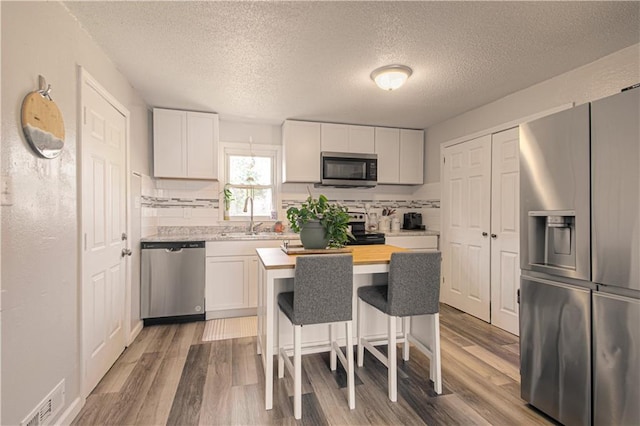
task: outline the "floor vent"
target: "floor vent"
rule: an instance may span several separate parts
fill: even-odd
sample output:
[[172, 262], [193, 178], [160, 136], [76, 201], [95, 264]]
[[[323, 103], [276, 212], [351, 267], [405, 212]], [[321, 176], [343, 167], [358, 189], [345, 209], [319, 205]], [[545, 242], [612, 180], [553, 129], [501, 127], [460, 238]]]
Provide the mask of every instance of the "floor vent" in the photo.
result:
[[35, 410], [28, 415], [21, 423], [21, 426], [44, 426], [49, 424], [54, 417], [64, 405], [65, 395], [64, 378], [40, 403]]

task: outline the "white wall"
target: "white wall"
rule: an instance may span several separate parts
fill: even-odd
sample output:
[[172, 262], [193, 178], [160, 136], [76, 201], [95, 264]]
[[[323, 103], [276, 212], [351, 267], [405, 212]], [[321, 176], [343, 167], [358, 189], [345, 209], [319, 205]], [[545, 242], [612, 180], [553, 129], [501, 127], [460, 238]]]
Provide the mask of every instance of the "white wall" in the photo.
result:
[[630, 85], [640, 82], [640, 44], [636, 44], [581, 67], [535, 85], [430, 127], [425, 131], [426, 147], [425, 183], [440, 182], [440, 144], [456, 138], [475, 133], [505, 123], [548, 110], [561, 105], [573, 102], [577, 105], [611, 95]]
[[[131, 164], [140, 171], [148, 174], [150, 153], [147, 110], [146, 105], [103, 52], [86, 34], [59, 2], [8, 2], [2, 1], [1, 6], [2, 56], [2, 119], [1, 174], [11, 178], [15, 204], [2, 208], [1, 242], [2, 246], [1, 272], [2, 296], [1, 364], [2, 377], [1, 424], [18, 424], [49, 392], [60, 380], [65, 379], [66, 401], [62, 413], [80, 396], [79, 357], [79, 310], [77, 197], [78, 191], [76, 180], [78, 151], [77, 124], [77, 64], [81, 65], [131, 112]], [[36, 89], [40, 73], [52, 87], [51, 95], [63, 114], [65, 125], [65, 146], [61, 156], [52, 160], [41, 159], [33, 153], [23, 137], [20, 122], [21, 102], [26, 94]]]

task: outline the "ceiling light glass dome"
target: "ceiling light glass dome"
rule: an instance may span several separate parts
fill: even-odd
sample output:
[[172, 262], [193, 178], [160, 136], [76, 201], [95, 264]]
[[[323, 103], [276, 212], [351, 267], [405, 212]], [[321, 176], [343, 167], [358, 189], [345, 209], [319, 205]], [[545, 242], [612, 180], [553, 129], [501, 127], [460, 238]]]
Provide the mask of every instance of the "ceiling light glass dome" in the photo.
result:
[[371, 73], [371, 79], [383, 90], [389, 91], [397, 89], [404, 84], [412, 73], [412, 69], [406, 66], [394, 64], [378, 68]]

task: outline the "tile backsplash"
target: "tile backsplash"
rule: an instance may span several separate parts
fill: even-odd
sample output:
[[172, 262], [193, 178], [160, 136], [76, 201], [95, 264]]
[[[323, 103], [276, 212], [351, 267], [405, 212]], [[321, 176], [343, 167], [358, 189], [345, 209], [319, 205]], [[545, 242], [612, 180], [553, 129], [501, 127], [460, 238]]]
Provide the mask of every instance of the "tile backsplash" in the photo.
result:
[[[214, 227], [233, 227], [242, 226], [243, 222], [228, 222], [221, 219], [219, 185], [216, 181], [199, 181], [155, 179], [143, 175], [140, 201], [142, 214], [142, 236], [172, 232], [171, 227], [179, 228]], [[349, 197], [349, 190], [333, 194], [327, 189], [326, 194], [330, 201], [345, 205], [352, 211], [365, 211], [374, 212], [381, 216], [384, 208], [394, 209], [398, 215], [408, 212], [422, 212], [423, 222], [429, 229], [440, 230], [440, 184], [424, 184], [413, 194], [407, 194], [406, 188], [398, 189], [399, 194], [393, 194], [394, 188], [388, 187], [374, 194], [362, 194], [355, 197]], [[307, 197], [308, 193], [288, 188], [288, 192], [279, 194], [278, 219], [286, 223], [286, 210], [292, 206], [299, 206]], [[265, 222], [266, 227], [271, 223]], [[357, 190], [353, 194], [359, 194]]]

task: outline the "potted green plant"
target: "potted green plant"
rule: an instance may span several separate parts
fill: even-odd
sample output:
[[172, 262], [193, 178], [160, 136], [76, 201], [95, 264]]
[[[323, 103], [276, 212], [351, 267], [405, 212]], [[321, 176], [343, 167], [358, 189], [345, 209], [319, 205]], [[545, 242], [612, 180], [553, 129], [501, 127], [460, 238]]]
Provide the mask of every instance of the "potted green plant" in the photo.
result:
[[228, 220], [229, 218], [229, 212], [230, 204], [234, 199], [233, 194], [230, 188], [229, 189], [229, 184], [225, 184], [223, 191], [220, 192], [223, 196], [225, 210], [224, 208], [224, 220]]
[[302, 204], [300, 208], [295, 207], [291, 207], [286, 211], [287, 218], [293, 231], [300, 234], [301, 241], [305, 249], [323, 249], [327, 247], [335, 248], [339, 248], [344, 246], [350, 238], [354, 238], [348, 227], [349, 217], [347, 208], [337, 203], [330, 203], [326, 197], [322, 194], [316, 199], [310, 195]]

